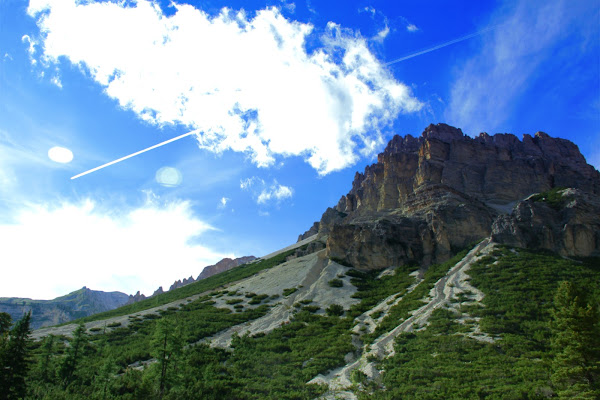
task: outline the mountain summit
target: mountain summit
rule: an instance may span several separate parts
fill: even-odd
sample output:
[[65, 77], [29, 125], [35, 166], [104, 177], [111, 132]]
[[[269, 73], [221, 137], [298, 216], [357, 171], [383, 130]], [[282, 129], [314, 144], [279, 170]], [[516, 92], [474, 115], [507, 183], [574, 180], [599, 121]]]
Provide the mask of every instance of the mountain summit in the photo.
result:
[[[419, 137], [395, 135], [378, 158], [378, 162], [367, 167], [363, 173], [356, 173], [350, 192], [341, 198], [336, 206], [325, 211], [321, 219], [301, 239], [311, 234], [327, 235], [328, 257], [342, 260], [361, 269], [378, 269], [413, 261], [429, 264], [447, 260], [456, 248], [462, 248], [476, 240], [495, 234], [495, 238], [511, 244], [549, 249], [564, 255], [593, 256], [600, 254], [600, 207], [596, 199], [600, 191], [600, 173], [586, 163], [576, 144], [538, 131], [533, 137], [525, 133], [521, 141], [513, 134], [481, 134], [474, 138], [464, 135], [460, 129], [442, 123], [428, 126]], [[537, 199], [524, 200], [530, 195], [568, 187], [574, 190], [560, 193], [571, 206], [566, 211], [554, 212]], [[537, 209], [546, 217], [534, 233], [525, 226]], [[511, 217], [514, 208], [517, 214]]]

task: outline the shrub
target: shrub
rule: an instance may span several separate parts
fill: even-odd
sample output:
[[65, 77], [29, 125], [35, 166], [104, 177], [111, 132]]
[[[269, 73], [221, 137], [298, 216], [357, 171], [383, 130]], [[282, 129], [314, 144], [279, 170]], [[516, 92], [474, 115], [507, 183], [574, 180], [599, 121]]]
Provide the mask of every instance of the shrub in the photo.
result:
[[295, 288], [288, 288], [283, 290], [283, 296], [286, 297], [296, 292], [298, 289], [294, 287]]
[[227, 304], [231, 305], [238, 304], [244, 301], [240, 298], [235, 298], [233, 299], [227, 300], [226, 303]]
[[344, 313], [344, 309], [341, 305], [337, 304], [331, 304], [326, 310], [327, 315], [332, 316], [340, 316]]
[[343, 287], [343, 281], [342, 281], [339, 279], [333, 279], [328, 282], [328, 283], [330, 287]]
[[118, 327], [122, 325], [121, 324], [120, 322], [113, 322], [115, 323], [111, 323], [107, 325], [107, 327], [112, 328]]
[[307, 311], [311, 313], [313, 313], [317, 312], [320, 308], [319, 306], [306, 306], [302, 308], [303, 311]]

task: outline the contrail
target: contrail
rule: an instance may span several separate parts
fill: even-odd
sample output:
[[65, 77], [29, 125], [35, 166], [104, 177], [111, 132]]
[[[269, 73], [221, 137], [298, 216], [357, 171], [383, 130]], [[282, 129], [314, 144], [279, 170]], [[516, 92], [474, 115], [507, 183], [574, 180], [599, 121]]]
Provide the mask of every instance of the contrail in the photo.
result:
[[386, 66], [410, 59], [439, 49], [448, 46], [471, 38], [482, 34], [488, 31], [498, 28], [501, 25], [496, 25], [471, 34], [457, 38], [430, 48], [425, 49], [392, 61], [385, 63]]
[[195, 130], [190, 132], [189, 132], [176, 137], [165, 141], [147, 148], [131, 154], [115, 160], [94, 168], [74, 176], [69, 179], [73, 180], [80, 177], [96, 171], [109, 166], [120, 162], [138, 155], [148, 151], [183, 138], [199, 132], [201, 130]]

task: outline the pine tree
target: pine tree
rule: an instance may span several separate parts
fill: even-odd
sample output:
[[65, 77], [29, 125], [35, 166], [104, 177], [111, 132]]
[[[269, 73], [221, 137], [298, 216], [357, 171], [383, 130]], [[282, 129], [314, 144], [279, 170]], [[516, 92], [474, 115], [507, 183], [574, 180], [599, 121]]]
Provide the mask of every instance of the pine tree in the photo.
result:
[[50, 382], [54, 380], [54, 375], [53, 362], [52, 358], [55, 353], [55, 335], [49, 335], [45, 337], [41, 346], [41, 351], [38, 360], [37, 369], [37, 373], [42, 382]]
[[0, 347], [0, 399], [3, 400], [19, 399], [23, 398], [26, 392], [26, 378], [28, 370], [28, 350], [29, 336], [31, 332], [30, 326], [31, 312], [29, 312], [20, 319], [8, 333], [6, 325], [10, 323], [10, 318], [5, 316], [0, 317], [0, 334], [1, 338]]
[[84, 325], [82, 322], [75, 330], [73, 334], [73, 338], [70, 342], [70, 345], [67, 351], [67, 354], [61, 366], [59, 373], [65, 387], [69, 385], [75, 378], [77, 368], [82, 356], [83, 350], [88, 340]]
[[553, 321], [553, 334], [552, 345], [555, 355], [552, 365], [552, 382], [560, 398], [596, 399], [600, 397], [600, 318], [597, 305], [588, 301], [584, 292], [580, 290], [568, 282], [561, 282], [558, 289], [554, 300]]
[[154, 355], [158, 362], [159, 368], [159, 398], [163, 397], [165, 393], [173, 384], [178, 371], [178, 367], [177, 363], [180, 357], [183, 347], [182, 335], [180, 330], [173, 318], [161, 318], [156, 324], [153, 341], [154, 347]]

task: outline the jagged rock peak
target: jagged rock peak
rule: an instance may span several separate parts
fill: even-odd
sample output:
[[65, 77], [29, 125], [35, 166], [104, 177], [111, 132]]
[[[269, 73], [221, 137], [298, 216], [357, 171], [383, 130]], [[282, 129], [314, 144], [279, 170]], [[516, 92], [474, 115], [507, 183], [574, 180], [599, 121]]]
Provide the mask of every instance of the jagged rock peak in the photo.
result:
[[[472, 142], [509, 150], [513, 152], [518, 156], [542, 156], [550, 160], [568, 160], [573, 164], [583, 167], [587, 164], [577, 145], [568, 140], [560, 138], [555, 138], [544, 132], [539, 131], [534, 135], [524, 134], [521, 141], [516, 135], [509, 133], [497, 133], [493, 135], [483, 132], [473, 138], [463, 134], [462, 130], [443, 123], [429, 125], [418, 138], [408, 134], [404, 136], [396, 135], [391, 139], [385, 149], [378, 157], [378, 162], [382, 162], [386, 155], [401, 153], [417, 153], [425, 141], [433, 139], [446, 143], [456, 141], [468, 143]], [[356, 173], [359, 179], [364, 174]]]
[[[378, 157], [378, 162], [366, 167], [363, 173], [357, 172], [350, 191], [332, 208], [326, 210], [319, 223], [319, 235], [328, 235], [327, 248], [329, 257], [342, 259], [360, 268], [381, 268], [410, 261], [420, 261], [424, 264], [445, 261], [452, 253], [452, 249], [459, 248], [491, 234], [493, 221], [500, 215], [511, 212], [516, 203], [532, 194], [545, 192], [555, 188], [570, 187], [596, 197], [600, 194], [600, 173], [587, 163], [576, 145], [566, 139], [554, 138], [543, 132], [538, 132], [533, 136], [525, 134], [521, 140], [509, 133], [490, 135], [483, 133], [474, 138], [464, 135], [460, 129], [444, 124], [428, 125], [420, 137], [406, 136], [394, 136], [385, 149]], [[525, 217], [503, 224], [507, 229], [527, 224]], [[595, 253], [588, 246], [577, 255]], [[571, 236], [575, 237], [581, 231], [576, 228]], [[498, 237], [505, 235], [498, 225]], [[522, 210], [538, 210], [537, 205]], [[571, 221], [569, 213], [563, 221]]]
[[442, 123], [435, 124], [437, 125], [431, 124], [422, 132], [422, 137], [426, 139], [438, 139], [444, 142], [450, 142], [454, 140], [463, 140], [465, 136], [460, 128], [456, 128], [446, 124]]
[[257, 257], [251, 256], [246, 256], [233, 259], [229, 258], [225, 258], [213, 265], [205, 267], [200, 274], [196, 280], [200, 280], [228, 270], [236, 267], [243, 264], [253, 261]]

